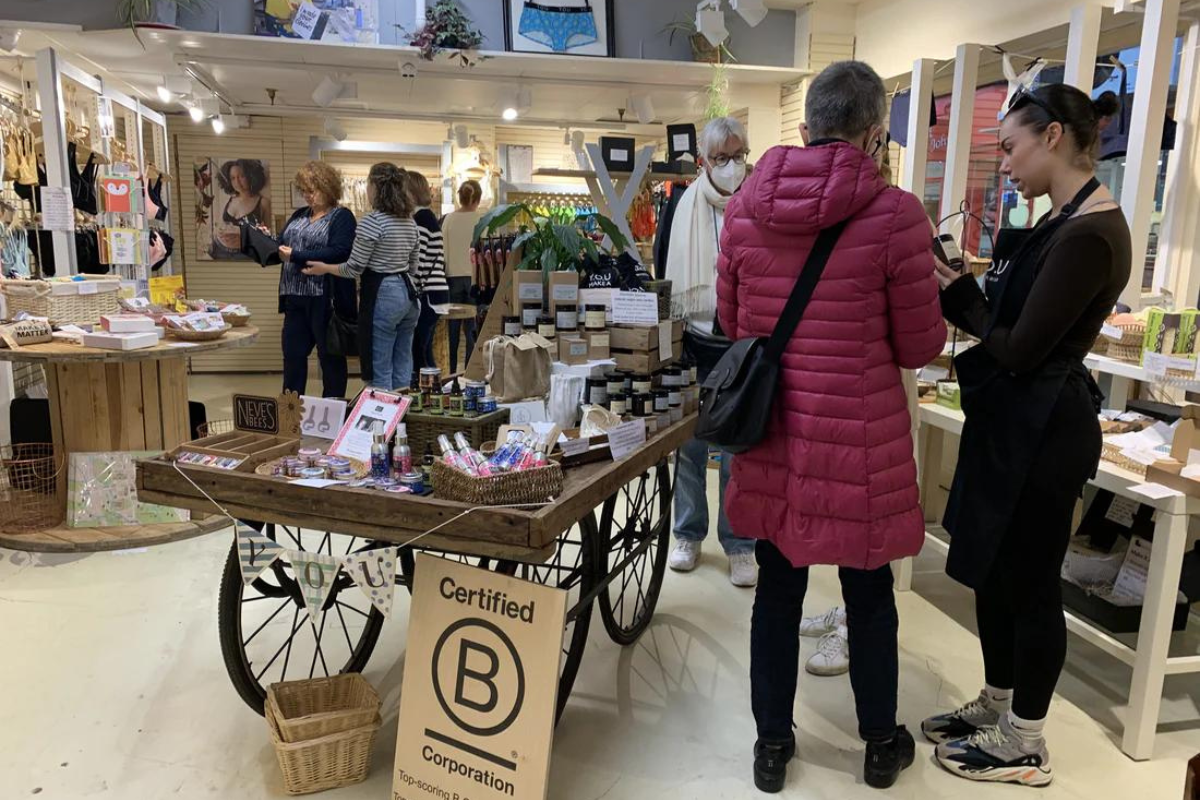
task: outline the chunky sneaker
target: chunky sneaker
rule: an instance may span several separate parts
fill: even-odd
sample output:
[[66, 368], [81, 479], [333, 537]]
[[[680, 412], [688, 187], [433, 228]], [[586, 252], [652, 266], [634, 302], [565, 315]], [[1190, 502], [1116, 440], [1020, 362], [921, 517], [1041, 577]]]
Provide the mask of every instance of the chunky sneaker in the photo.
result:
[[729, 570], [731, 583], [738, 587], [748, 588], [756, 586], [758, 581], [758, 569], [754, 553], [735, 553], [729, 555]]
[[754, 749], [754, 781], [757, 788], [764, 793], [777, 793], [783, 790], [786, 779], [787, 764], [795, 755], [796, 746], [794, 737], [787, 740], [779, 741], [757, 740]]
[[846, 625], [846, 613], [844, 607], [835, 606], [823, 614], [817, 616], [803, 617], [800, 628], [800, 636], [807, 637], [820, 637], [835, 631], [838, 627]]
[[668, 559], [668, 566], [674, 571], [689, 572], [695, 569], [701, 550], [701, 542], [681, 539], [677, 539]]
[[1000, 714], [990, 706], [985, 694], [981, 693], [979, 697], [967, 703], [953, 712], [928, 718], [922, 722], [922, 732], [928, 740], [936, 744], [967, 738], [973, 735], [982, 728], [994, 726], [999, 723]]
[[901, 771], [911, 766], [915, 758], [915, 741], [904, 725], [897, 727], [896, 733], [889, 742], [867, 742], [864, 766], [864, 781], [873, 788], [884, 789], [891, 787], [897, 780]]
[[998, 725], [983, 728], [969, 738], [940, 744], [935, 750], [935, 758], [942, 767], [959, 776], [973, 781], [1014, 783], [1027, 786], [1040, 787], [1051, 783], [1053, 775], [1044, 739], [1039, 739], [1032, 752], [1013, 729], [1007, 715], [1003, 715]]
[[835, 676], [843, 674], [849, 671], [849, 654], [847, 630], [843, 624], [836, 629], [826, 634], [819, 641], [816, 653], [805, 663], [805, 668], [808, 673], [819, 676]]

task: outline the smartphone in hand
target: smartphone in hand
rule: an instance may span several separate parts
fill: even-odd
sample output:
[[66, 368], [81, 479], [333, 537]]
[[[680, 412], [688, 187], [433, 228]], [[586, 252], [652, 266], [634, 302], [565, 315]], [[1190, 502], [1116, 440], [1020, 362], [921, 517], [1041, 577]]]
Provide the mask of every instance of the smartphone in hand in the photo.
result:
[[950, 234], [942, 234], [933, 238], [933, 247], [935, 255], [938, 259], [956, 271], [961, 273], [965, 268], [965, 262], [954, 236]]

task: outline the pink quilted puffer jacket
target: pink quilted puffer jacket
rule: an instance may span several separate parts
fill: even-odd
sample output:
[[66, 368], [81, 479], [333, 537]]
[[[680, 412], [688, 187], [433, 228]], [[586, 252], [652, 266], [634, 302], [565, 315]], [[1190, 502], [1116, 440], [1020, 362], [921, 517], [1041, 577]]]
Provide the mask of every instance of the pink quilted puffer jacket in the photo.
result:
[[732, 339], [770, 335], [821, 228], [849, 219], [803, 317], [785, 351], [770, 429], [762, 444], [734, 458], [726, 502], [727, 516], [737, 536], [770, 539], [796, 567], [822, 563], [870, 570], [920, 551], [924, 537], [906, 395], [901, 382], [901, 368], [920, 369], [939, 355], [947, 338], [934, 273], [931, 224], [916, 196], [884, 183], [873, 160], [859, 148], [839, 142], [812, 147], [776, 147], [766, 152], [727, 209], [718, 266], [718, 306], [722, 328]]

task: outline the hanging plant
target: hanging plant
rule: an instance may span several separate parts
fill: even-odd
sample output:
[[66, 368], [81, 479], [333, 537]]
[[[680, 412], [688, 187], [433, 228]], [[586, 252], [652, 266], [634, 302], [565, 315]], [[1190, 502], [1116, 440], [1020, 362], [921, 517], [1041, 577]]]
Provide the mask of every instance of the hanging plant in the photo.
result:
[[705, 112], [705, 119], [710, 120], [730, 115], [731, 105], [728, 97], [729, 79], [726, 65], [720, 63], [712, 64], [712, 77], [706, 90], [707, 96], [707, 102]]
[[427, 9], [425, 26], [408, 35], [407, 43], [419, 49], [424, 60], [431, 61], [439, 54], [447, 52], [464, 67], [470, 67], [484, 59], [475, 53], [484, 41], [482, 32], [472, 27], [470, 19], [458, 6], [455, 0], [438, 0], [433, 6]]
[[117, 15], [119, 20], [130, 28], [145, 50], [145, 44], [140, 37], [139, 26], [146, 23], [170, 25], [174, 28], [178, 10], [197, 10], [207, 4], [208, 0], [119, 0], [117, 7]]
[[[593, 262], [599, 261], [600, 248], [591, 238], [583, 234], [574, 224], [558, 222], [537, 214], [527, 204], [517, 203], [496, 207], [482, 217], [475, 227], [473, 235], [475, 242], [516, 222], [521, 231], [513, 242], [513, 249], [522, 248], [522, 260], [516, 268], [522, 270], [539, 269], [546, 273], [561, 270], [575, 269], [584, 255]], [[612, 220], [598, 213], [595, 217], [600, 230], [612, 241], [614, 253], [624, 252], [629, 246], [629, 242]]]

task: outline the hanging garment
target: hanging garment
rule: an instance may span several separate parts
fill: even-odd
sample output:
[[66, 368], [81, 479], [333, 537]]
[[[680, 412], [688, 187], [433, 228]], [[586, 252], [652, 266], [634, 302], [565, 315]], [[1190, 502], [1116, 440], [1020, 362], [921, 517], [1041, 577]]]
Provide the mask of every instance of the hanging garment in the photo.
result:
[[159, 271], [173, 253], [174, 245], [174, 238], [162, 230], [151, 230], [151, 271]]
[[282, 260], [279, 253], [279, 242], [268, 234], [264, 233], [254, 225], [243, 221], [240, 226], [241, 230], [241, 242], [240, 253], [264, 267], [281, 264]]
[[162, 197], [162, 185], [163, 181], [161, 173], [156, 178], [155, 184], [151, 184], [147, 181], [146, 187], [147, 195], [147, 213], [151, 215], [156, 221], [165, 221], [168, 213], [168, 208]]
[[77, 155], [77, 147], [75, 142], [68, 143], [67, 164], [74, 207], [87, 214], [95, 215], [99, 212], [96, 188], [96, 173], [97, 169], [94, 153], [90, 153], [83, 171], [79, 170], [76, 159]]
[[102, 263], [99, 241], [97, 231], [93, 230], [77, 230], [74, 235], [75, 237], [78, 272], [82, 274], [108, 274], [111, 270], [107, 264]]
[[[896, 142], [903, 147], [907, 147], [908, 133], [908, 123], [911, 105], [911, 91], [898, 92], [892, 99], [889, 126], [889, 133], [891, 140]], [[931, 98], [929, 123], [931, 128], [938, 124], [936, 108], [936, 98]]]
[[555, 52], [565, 52], [570, 49], [596, 43], [599, 39], [590, 0], [582, 6], [562, 6], [546, 5], [528, 0], [524, 3], [518, 30], [520, 35], [551, 48]]

